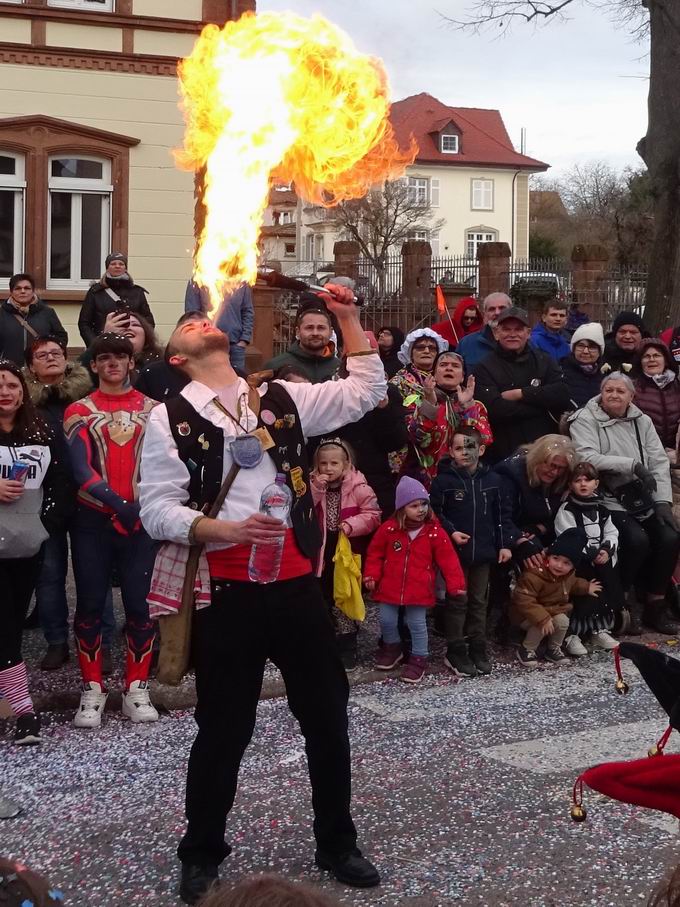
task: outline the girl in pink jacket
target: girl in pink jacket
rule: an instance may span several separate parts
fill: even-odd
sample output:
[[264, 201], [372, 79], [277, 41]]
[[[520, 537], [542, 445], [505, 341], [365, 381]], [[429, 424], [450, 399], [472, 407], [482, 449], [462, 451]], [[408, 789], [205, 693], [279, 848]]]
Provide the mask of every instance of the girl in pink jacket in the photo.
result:
[[357, 667], [357, 624], [335, 606], [333, 590], [334, 570], [333, 560], [340, 532], [344, 533], [350, 540], [353, 550], [363, 554], [369, 537], [380, 525], [381, 513], [376, 496], [363, 475], [353, 466], [353, 453], [349, 445], [340, 438], [323, 439], [314, 454], [314, 467], [311, 473], [311, 489], [317, 515], [322, 531], [323, 540], [317, 567], [317, 574], [320, 578], [324, 597], [334, 624], [341, 657], [346, 668]]

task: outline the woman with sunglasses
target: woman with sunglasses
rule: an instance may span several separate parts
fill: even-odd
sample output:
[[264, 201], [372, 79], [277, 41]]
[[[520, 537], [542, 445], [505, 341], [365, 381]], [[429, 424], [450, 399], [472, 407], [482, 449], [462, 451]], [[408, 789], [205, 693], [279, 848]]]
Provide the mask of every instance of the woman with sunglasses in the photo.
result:
[[40, 723], [28, 690], [28, 677], [21, 649], [23, 625], [40, 567], [41, 548], [51, 532], [59, 528], [71, 503], [68, 481], [59, 460], [58, 449], [48, 427], [35, 411], [22, 373], [13, 362], [4, 359], [0, 364], [0, 587], [3, 591], [0, 613], [0, 694], [7, 700], [17, 719], [14, 740], [18, 744], [40, 743]]

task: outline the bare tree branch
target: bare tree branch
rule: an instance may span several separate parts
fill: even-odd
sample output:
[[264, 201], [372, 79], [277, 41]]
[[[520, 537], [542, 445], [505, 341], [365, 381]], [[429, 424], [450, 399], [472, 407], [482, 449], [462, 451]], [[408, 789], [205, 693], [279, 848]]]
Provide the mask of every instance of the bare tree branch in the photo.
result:
[[479, 32], [483, 29], [496, 25], [504, 32], [509, 28], [513, 20], [519, 19], [526, 23], [545, 21], [553, 17], [564, 18], [563, 10], [575, 0], [554, 0], [550, 3], [543, 0], [476, 0], [472, 5], [463, 19], [456, 19], [444, 16], [445, 20], [458, 30], [470, 30]]

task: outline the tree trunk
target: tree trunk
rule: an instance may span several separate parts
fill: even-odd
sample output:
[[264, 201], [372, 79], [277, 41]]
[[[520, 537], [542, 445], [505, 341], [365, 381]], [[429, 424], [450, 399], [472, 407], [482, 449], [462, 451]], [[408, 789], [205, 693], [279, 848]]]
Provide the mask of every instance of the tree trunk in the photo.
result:
[[680, 16], [676, 0], [642, 0], [650, 12], [650, 79], [648, 101], [648, 127], [646, 136], [638, 144], [638, 151], [648, 167], [654, 206], [654, 239], [650, 259], [645, 316], [645, 320], [653, 334], [680, 322]]

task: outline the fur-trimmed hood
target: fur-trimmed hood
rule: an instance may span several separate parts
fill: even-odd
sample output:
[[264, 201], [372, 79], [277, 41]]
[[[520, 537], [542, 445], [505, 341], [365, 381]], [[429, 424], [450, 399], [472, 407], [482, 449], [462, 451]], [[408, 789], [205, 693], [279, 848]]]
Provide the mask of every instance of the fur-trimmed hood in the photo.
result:
[[65, 407], [87, 395], [94, 389], [92, 380], [84, 367], [77, 363], [68, 363], [63, 381], [55, 385], [46, 385], [41, 383], [27, 366], [22, 369], [33, 404], [37, 407], [43, 407], [50, 403], [60, 403]]

